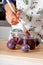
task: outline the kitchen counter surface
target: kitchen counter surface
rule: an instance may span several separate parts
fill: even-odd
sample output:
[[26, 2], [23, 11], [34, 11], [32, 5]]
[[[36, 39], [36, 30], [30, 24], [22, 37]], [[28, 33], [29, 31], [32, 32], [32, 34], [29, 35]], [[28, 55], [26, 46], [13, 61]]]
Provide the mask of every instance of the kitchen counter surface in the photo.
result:
[[[2, 57], [3, 56], [3, 57], [7, 55], [7, 56], [9, 56], [7, 57], [8, 58], [8, 57], [10, 58], [13, 57], [13, 59], [16, 57], [16, 59], [17, 59], [19, 60], [22, 59], [22, 60], [33, 61], [33, 62], [40, 62], [40, 63], [43, 63], [43, 45], [40, 44], [35, 50], [31, 50], [31, 51], [29, 51], [28, 53], [24, 53], [24, 52], [18, 49], [18, 50], [11, 50], [7, 48], [6, 43], [8, 42], [5, 40], [0, 41], [0, 57]], [[3, 55], [4, 55], [4, 56]], [[11, 57], [10, 56], [11, 56]]]

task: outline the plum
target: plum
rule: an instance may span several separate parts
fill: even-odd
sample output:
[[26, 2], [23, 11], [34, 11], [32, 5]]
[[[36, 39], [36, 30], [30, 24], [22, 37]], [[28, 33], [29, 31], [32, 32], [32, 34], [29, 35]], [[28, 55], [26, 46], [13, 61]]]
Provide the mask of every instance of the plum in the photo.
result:
[[17, 43], [21, 45], [23, 44], [23, 39], [21, 38], [19, 38]]
[[30, 48], [31, 47], [27, 44], [22, 44], [21, 49], [23, 50], [21, 51], [27, 52], [28, 52], [28, 51]]
[[16, 45], [16, 41], [14, 39], [10, 39], [7, 44], [7, 47], [10, 49], [14, 49]]
[[35, 38], [34, 41], [36, 46], [38, 46], [40, 43], [38, 38]]
[[28, 45], [30, 46], [30, 50], [35, 49], [35, 44], [34, 39], [30, 38], [28, 40]]
[[13, 37], [16, 42], [18, 42], [18, 39], [20, 38], [16, 37]]
[[21, 47], [21, 49], [25, 52], [27, 52], [30, 48], [30, 47], [27, 43], [27, 39], [23, 39], [23, 43]]

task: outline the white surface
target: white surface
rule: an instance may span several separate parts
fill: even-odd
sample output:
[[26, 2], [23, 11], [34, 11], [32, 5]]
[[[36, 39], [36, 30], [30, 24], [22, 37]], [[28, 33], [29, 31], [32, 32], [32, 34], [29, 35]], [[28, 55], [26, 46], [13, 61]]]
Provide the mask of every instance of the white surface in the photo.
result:
[[[43, 63], [37, 62], [32, 62], [28, 60], [26, 60], [25, 56], [24, 58], [22, 57], [19, 57], [15, 56], [17, 57], [8, 56], [4, 55], [6, 56], [3, 55], [0, 55], [0, 65], [43, 65]], [[19, 59], [18, 60], [18, 58], [19, 58]], [[28, 58], [27, 57], [27, 59], [28, 59]]]
[[43, 65], [43, 64], [31, 62], [29, 62], [23, 61], [25, 62], [21, 61], [12, 60], [10, 59], [11, 60], [7, 59], [1, 59], [0, 61], [0, 65]]

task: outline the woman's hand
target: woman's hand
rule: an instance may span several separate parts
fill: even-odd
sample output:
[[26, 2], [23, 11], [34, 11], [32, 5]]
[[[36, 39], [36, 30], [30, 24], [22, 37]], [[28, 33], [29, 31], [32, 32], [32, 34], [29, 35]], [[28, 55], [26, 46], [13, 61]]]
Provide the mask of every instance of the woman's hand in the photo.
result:
[[[7, 13], [9, 12], [6, 12], [6, 20], [7, 20], [9, 24], [14, 25], [16, 25], [19, 21], [20, 12], [18, 11], [14, 14], [12, 11], [11, 12]], [[16, 15], [15, 16], [15, 14], [16, 14]]]
[[[16, 10], [16, 8], [15, 7], [14, 4], [12, 2], [11, 4], [13, 8], [15, 10], [15, 14], [11, 10], [8, 4], [5, 5], [4, 8], [6, 12], [6, 20], [7, 20], [7, 22], [12, 25], [16, 25], [19, 22], [20, 11]], [[16, 15], [15, 15], [16, 14]]]

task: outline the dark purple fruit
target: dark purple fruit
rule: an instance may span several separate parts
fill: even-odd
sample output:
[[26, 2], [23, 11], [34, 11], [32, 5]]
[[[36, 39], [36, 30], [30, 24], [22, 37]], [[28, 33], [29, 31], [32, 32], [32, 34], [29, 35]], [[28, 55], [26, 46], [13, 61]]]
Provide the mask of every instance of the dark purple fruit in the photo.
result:
[[30, 48], [31, 47], [27, 44], [23, 44], [21, 47], [22, 51], [27, 52], [28, 52], [28, 51]]
[[16, 45], [16, 41], [13, 39], [12, 39], [8, 41], [7, 46], [9, 49], [14, 49]]
[[16, 37], [13, 37], [16, 42], [18, 42], [18, 39], [20, 38]]
[[38, 46], [40, 43], [38, 38], [35, 38], [34, 41], [36, 46]]
[[28, 45], [29, 45], [31, 50], [34, 49], [35, 49], [35, 44], [34, 39], [30, 38], [28, 40]]
[[17, 43], [21, 45], [23, 44], [23, 39], [19, 38]]

